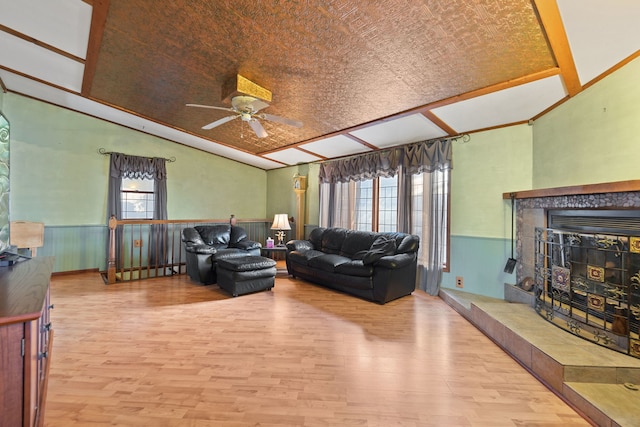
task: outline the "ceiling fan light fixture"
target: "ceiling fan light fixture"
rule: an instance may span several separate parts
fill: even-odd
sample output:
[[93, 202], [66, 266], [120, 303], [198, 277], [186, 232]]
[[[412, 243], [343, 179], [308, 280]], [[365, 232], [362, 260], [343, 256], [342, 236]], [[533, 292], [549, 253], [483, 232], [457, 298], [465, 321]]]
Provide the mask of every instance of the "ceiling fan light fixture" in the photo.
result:
[[240, 118], [242, 122], [246, 122], [258, 138], [264, 138], [269, 136], [259, 119], [283, 124], [299, 128], [303, 126], [302, 122], [292, 119], [269, 114], [258, 114], [259, 111], [269, 106], [269, 104], [261, 99], [250, 95], [236, 95], [231, 98], [231, 108], [197, 104], [186, 104], [186, 106], [226, 111], [232, 114], [210, 123], [202, 127], [203, 130], [209, 130], [235, 119]]

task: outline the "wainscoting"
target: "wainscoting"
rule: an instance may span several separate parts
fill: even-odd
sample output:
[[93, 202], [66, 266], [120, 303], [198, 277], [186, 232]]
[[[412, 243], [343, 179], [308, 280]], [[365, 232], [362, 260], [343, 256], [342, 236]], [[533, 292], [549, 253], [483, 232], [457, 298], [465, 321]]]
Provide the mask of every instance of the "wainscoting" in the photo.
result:
[[[107, 225], [45, 225], [44, 238], [44, 246], [37, 251], [38, 256], [55, 256], [54, 273], [63, 272], [93, 270], [106, 271], [107, 245], [109, 230]], [[249, 226], [242, 223], [240, 225], [245, 227], [250, 236], [264, 245], [266, 237], [272, 233], [268, 228], [270, 222], [266, 220], [253, 220]], [[305, 232], [309, 231], [317, 226], [311, 225], [305, 227]], [[291, 239], [292, 233], [287, 231], [285, 239]]]
[[44, 246], [38, 249], [38, 256], [55, 256], [54, 272], [77, 271], [97, 269], [104, 270], [106, 266], [106, 252], [108, 229], [107, 225], [85, 225], [51, 226], [45, 226], [44, 237]]
[[443, 273], [442, 287], [455, 289], [456, 283], [456, 277], [463, 277], [464, 286], [461, 290], [476, 294], [499, 298], [504, 298], [503, 282], [515, 284], [516, 278], [515, 274], [504, 273], [505, 262], [511, 256], [510, 249], [511, 243], [509, 239], [480, 237], [460, 236], [451, 235], [450, 240], [450, 256], [451, 260], [450, 273]]

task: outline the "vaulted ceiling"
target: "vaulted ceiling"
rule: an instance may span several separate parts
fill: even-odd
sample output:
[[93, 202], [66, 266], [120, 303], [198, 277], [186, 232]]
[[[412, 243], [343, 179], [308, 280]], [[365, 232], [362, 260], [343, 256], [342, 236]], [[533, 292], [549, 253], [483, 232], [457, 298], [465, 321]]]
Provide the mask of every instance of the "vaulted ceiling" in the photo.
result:
[[[407, 143], [529, 122], [640, 55], [640, 2], [633, 0], [386, 0], [382, 2], [355, 0], [314, 1], [242, 0], [57, 0], [0, 0], [0, 83], [4, 91], [25, 95], [264, 169], [345, 156]], [[231, 114], [224, 110], [187, 107], [186, 103], [231, 107], [223, 86], [238, 73], [272, 92], [274, 98], [263, 112], [302, 121], [301, 128], [261, 119], [268, 136], [259, 139], [245, 122], [237, 119], [205, 131], [202, 126]]]

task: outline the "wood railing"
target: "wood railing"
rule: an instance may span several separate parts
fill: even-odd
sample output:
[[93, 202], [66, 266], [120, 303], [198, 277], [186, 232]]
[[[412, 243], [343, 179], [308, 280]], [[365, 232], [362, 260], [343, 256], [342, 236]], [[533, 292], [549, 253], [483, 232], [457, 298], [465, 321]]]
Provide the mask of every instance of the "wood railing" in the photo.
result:
[[[184, 246], [181, 240], [181, 231], [185, 228], [200, 225], [228, 223], [230, 219], [184, 220], [118, 220], [113, 216], [109, 221], [109, 242], [107, 258], [107, 271], [105, 277], [105, 282], [111, 284], [121, 281], [137, 280], [186, 273], [186, 256]], [[263, 244], [271, 232], [269, 228], [271, 221], [264, 219], [238, 219], [237, 224], [245, 229], [249, 239]]]

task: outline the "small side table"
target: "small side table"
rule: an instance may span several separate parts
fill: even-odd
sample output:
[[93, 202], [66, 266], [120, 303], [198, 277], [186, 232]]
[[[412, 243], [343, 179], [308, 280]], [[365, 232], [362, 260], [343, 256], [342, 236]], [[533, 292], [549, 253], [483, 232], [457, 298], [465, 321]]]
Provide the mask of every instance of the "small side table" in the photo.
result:
[[287, 250], [286, 246], [275, 246], [272, 248], [261, 247], [261, 255], [268, 257], [275, 260], [284, 260], [286, 256], [286, 252]]

